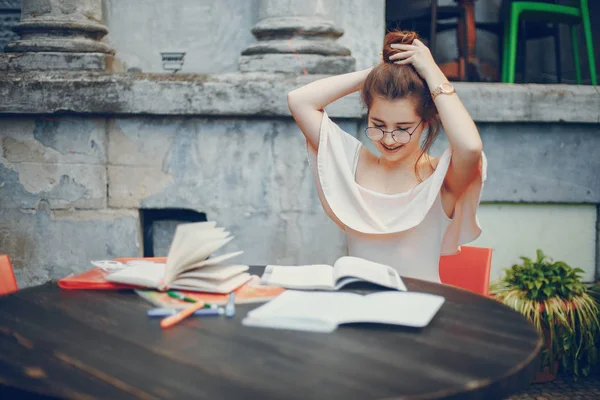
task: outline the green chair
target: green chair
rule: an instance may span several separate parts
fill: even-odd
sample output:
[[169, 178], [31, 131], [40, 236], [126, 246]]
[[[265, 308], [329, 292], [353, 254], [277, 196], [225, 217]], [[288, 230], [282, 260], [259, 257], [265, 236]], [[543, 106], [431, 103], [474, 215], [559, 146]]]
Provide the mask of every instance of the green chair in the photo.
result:
[[591, 25], [588, 7], [588, 0], [575, 0], [574, 5], [570, 6], [546, 2], [524, 1], [512, 1], [508, 17], [505, 20], [503, 53], [502, 83], [514, 83], [516, 63], [519, 20], [533, 20], [568, 24], [570, 28], [577, 82], [581, 85], [581, 72], [579, 52], [579, 45], [577, 31], [577, 25], [581, 24], [583, 28], [592, 85], [597, 85], [597, 81], [593, 47]]

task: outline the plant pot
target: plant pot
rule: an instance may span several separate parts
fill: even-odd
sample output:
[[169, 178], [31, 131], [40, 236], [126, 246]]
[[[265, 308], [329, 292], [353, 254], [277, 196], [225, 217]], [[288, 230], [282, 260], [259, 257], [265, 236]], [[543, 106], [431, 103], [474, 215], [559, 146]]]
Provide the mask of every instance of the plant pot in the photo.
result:
[[[544, 383], [552, 381], [556, 379], [559, 364], [558, 360], [553, 360], [553, 367], [551, 370], [550, 365], [542, 366], [542, 357], [540, 356], [537, 362], [536, 374], [530, 383]], [[545, 338], [544, 343], [546, 350], [550, 351], [551, 342], [549, 336], [550, 332], [544, 325], [542, 328], [543, 337]], [[541, 311], [543, 311], [543, 306], [544, 305], [540, 304]]]
[[[563, 261], [554, 261], [538, 249], [534, 260], [521, 256], [523, 262], [506, 269], [506, 276], [493, 286], [490, 291], [494, 298], [525, 316], [538, 330], [544, 341], [544, 347], [537, 363], [537, 373], [532, 382], [547, 382], [553, 380], [558, 373], [573, 377], [586, 376], [597, 360], [598, 337], [600, 337], [599, 306], [600, 290], [596, 292], [598, 297], [590, 296], [581, 276], [583, 270], [571, 267]], [[557, 366], [561, 371], [556, 371]]]
[[[534, 378], [529, 382], [533, 384], [550, 382], [556, 379], [556, 374], [552, 374], [549, 366], [544, 367], [543, 370], [540, 370], [540, 366], [538, 362], [538, 367]], [[554, 361], [554, 371], [557, 371], [558, 367], [558, 361]], [[539, 362], [541, 363], [541, 359]]]

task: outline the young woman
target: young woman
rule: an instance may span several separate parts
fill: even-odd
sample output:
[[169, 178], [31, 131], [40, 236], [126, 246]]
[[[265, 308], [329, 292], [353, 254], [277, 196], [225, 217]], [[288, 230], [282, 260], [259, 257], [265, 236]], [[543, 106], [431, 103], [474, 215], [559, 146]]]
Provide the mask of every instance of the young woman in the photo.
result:
[[[438, 264], [440, 255], [458, 253], [460, 245], [476, 239], [481, 232], [476, 215], [486, 171], [486, 163], [478, 130], [449, 82], [436, 64], [429, 50], [413, 32], [397, 31], [386, 34], [382, 55], [384, 60], [373, 68], [318, 80], [288, 93], [288, 104], [294, 118], [305, 136], [319, 196], [325, 211], [346, 233], [349, 254], [392, 266], [402, 275], [439, 282]], [[355, 138], [342, 130], [327, 115], [323, 108], [336, 100], [359, 89], [368, 111], [368, 126], [365, 131], [381, 155], [374, 155]], [[428, 151], [440, 130], [440, 121], [451, 145], [438, 160], [428, 155]]]

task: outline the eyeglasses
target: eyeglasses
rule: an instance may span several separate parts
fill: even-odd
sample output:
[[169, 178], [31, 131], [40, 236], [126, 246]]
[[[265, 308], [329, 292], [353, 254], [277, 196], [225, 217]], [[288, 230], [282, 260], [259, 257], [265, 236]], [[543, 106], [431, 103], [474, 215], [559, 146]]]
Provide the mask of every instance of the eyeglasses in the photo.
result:
[[417, 126], [409, 133], [408, 129], [398, 128], [392, 131], [386, 131], [378, 127], [367, 127], [365, 130], [366, 135], [373, 141], [381, 141], [384, 137], [385, 133], [390, 133], [394, 141], [399, 144], [405, 144], [410, 142], [412, 135], [420, 125], [423, 120], [421, 120]]

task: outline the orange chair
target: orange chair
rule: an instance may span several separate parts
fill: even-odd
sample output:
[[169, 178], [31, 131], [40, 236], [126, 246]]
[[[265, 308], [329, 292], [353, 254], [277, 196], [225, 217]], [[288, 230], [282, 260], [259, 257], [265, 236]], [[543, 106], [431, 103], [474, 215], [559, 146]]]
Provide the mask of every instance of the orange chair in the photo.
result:
[[12, 266], [8, 255], [4, 254], [0, 254], [0, 295], [5, 295], [17, 291], [18, 289]]
[[492, 248], [487, 248], [467, 246], [461, 246], [461, 253], [455, 255], [441, 256], [439, 266], [439, 275], [442, 283], [452, 285], [458, 287], [480, 294], [487, 296], [489, 293], [492, 252]]

